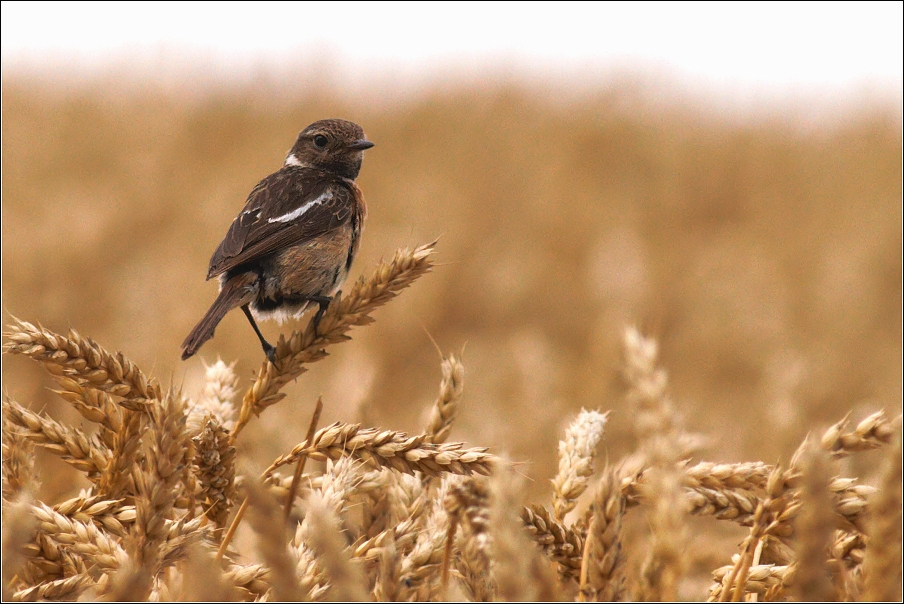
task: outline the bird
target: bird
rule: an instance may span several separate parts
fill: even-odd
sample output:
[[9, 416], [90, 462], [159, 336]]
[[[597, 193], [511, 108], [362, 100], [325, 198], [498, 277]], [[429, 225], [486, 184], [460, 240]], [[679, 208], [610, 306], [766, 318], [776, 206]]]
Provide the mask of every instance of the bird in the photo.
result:
[[333, 297], [347, 277], [360, 244], [367, 208], [362, 192], [355, 182], [361, 169], [364, 151], [373, 147], [358, 124], [342, 119], [327, 119], [314, 122], [302, 130], [280, 169], [259, 182], [250, 193], [243, 209], [234, 220], [210, 260], [207, 279], [219, 277], [220, 285], [218, 296], [204, 316], [191, 331], [181, 346], [183, 361], [195, 354], [203, 344], [212, 338], [216, 327], [229, 311], [240, 307], [254, 330], [268, 359], [274, 363], [276, 349], [262, 335], [255, 320], [298, 317], [313, 304], [319, 305], [313, 322], [315, 330]]

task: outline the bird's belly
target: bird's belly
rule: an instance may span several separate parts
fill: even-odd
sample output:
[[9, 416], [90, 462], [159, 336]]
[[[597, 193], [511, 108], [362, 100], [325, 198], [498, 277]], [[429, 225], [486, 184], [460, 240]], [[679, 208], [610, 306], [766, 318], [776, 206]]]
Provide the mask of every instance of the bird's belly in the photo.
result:
[[262, 318], [275, 318], [280, 321], [300, 315], [306, 309], [310, 296], [329, 297], [335, 293], [347, 277], [347, 261], [352, 241], [351, 228], [328, 233], [303, 244], [286, 248], [267, 259], [261, 266], [261, 284], [257, 300], [251, 305], [256, 314]]

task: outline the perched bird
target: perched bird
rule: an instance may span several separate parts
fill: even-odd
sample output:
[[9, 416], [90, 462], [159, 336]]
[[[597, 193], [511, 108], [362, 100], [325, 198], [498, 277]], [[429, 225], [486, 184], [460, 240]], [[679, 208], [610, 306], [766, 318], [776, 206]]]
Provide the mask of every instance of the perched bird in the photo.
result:
[[242, 211], [235, 219], [211, 258], [207, 278], [220, 277], [220, 291], [214, 303], [182, 344], [182, 360], [191, 357], [214, 333], [216, 326], [231, 309], [241, 307], [258, 337], [266, 355], [272, 362], [276, 350], [262, 335], [254, 319], [298, 317], [312, 302], [320, 306], [315, 318], [315, 328], [335, 293], [346, 278], [359, 246], [367, 206], [355, 181], [361, 168], [364, 150], [374, 147], [358, 124], [339, 119], [316, 121], [301, 132], [280, 170], [263, 179], [251, 192]]

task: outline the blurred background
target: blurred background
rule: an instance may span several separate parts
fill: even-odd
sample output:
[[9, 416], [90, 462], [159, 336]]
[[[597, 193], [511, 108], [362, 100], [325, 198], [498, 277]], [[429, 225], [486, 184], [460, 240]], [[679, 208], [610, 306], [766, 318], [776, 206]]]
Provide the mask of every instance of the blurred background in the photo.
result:
[[[343, 117], [360, 123], [377, 146], [367, 153], [359, 183], [370, 205], [365, 237], [351, 275], [368, 274], [381, 256], [440, 237], [437, 269], [374, 315], [377, 319], [288, 388], [288, 398], [251, 423], [241, 446], [261, 466], [302, 439], [318, 394], [326, 402], [323, 423], [341, 419], [418, 433], [439, 387], [439, 359], [432, 337], [444, 352], [463, 352], [466, 377], [463, 410], [451, 436], [520, 460], [533, 499], [547, 497], [562, 431], [581, 407], [613, 410], [603, 453], [615, 460], [634, 448], [620, 371], [622, 330], [632, 324], [659, 340], [673, 398], [691, 429], [711, 437], [704, 459], [786, 461], [807, 432], [821, 430], [852, 410], [855, 421], [880, 407], [899, 414], [902, 402], [901, 4], [455, 5], [267, 4], [41, 4], [4, 2], [2, 25], [2, 298], [4, 323], [13, 315], [63, 333], [70, 327], [127, 356], [158, 378], [195, 394], [203, 383], [203, 361], [234, 360], [244, 389], [262, 362], [259, 344], [241, 312], [232, 312], [197, 357], [181, 363], [178, 346], [215, 297], [217, 285], [204, 280], [208, 259], [256, 182], [280, 167], [299, 130], [318, 118]], [[78, 420], [49, 390], [53, 383], [28, 359], [3, 356], [3, 393], [64, 420]], [[44, 480], [45, 497], [56, 498], [84, 487], [58, 459], [44, 459]], [[268, 339], [302, 324], [263, 324]]]

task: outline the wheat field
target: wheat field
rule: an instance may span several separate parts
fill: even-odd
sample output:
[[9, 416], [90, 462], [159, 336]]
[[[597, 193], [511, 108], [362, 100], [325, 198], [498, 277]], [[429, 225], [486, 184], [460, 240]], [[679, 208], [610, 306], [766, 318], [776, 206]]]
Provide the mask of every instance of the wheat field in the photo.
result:
[[[438, 94], [374, 103], [325, 88], [310, 94], [268, 83], [219, 89], [125, 87], [106, 80], [64, 88], [22, 77], [3, 80], [3, 343], [3, 599], [443, 600], [892, 600], [901, 598], [901, 123], [897, 110], [864, 101], [819, 122], [789, 112], [730, 117], [637, 83], [623, 82], [569, 100], [528, 84], [473, 84]], [[177, 345], [213, 299], [215, 285], [203, 282], [207, 259], [257, 179], [276, 169], [298, 130], [317, 118], [355, 119], [375, 142], [359, 181], [370, 208], [362, 249], [347, 285], [316, 331], [307, 321], [261, 327], [278, 346], [276, 363], [265, 362], [256, 339], [239, 313], [229, 315], [196, 359], [180, 364]]]

